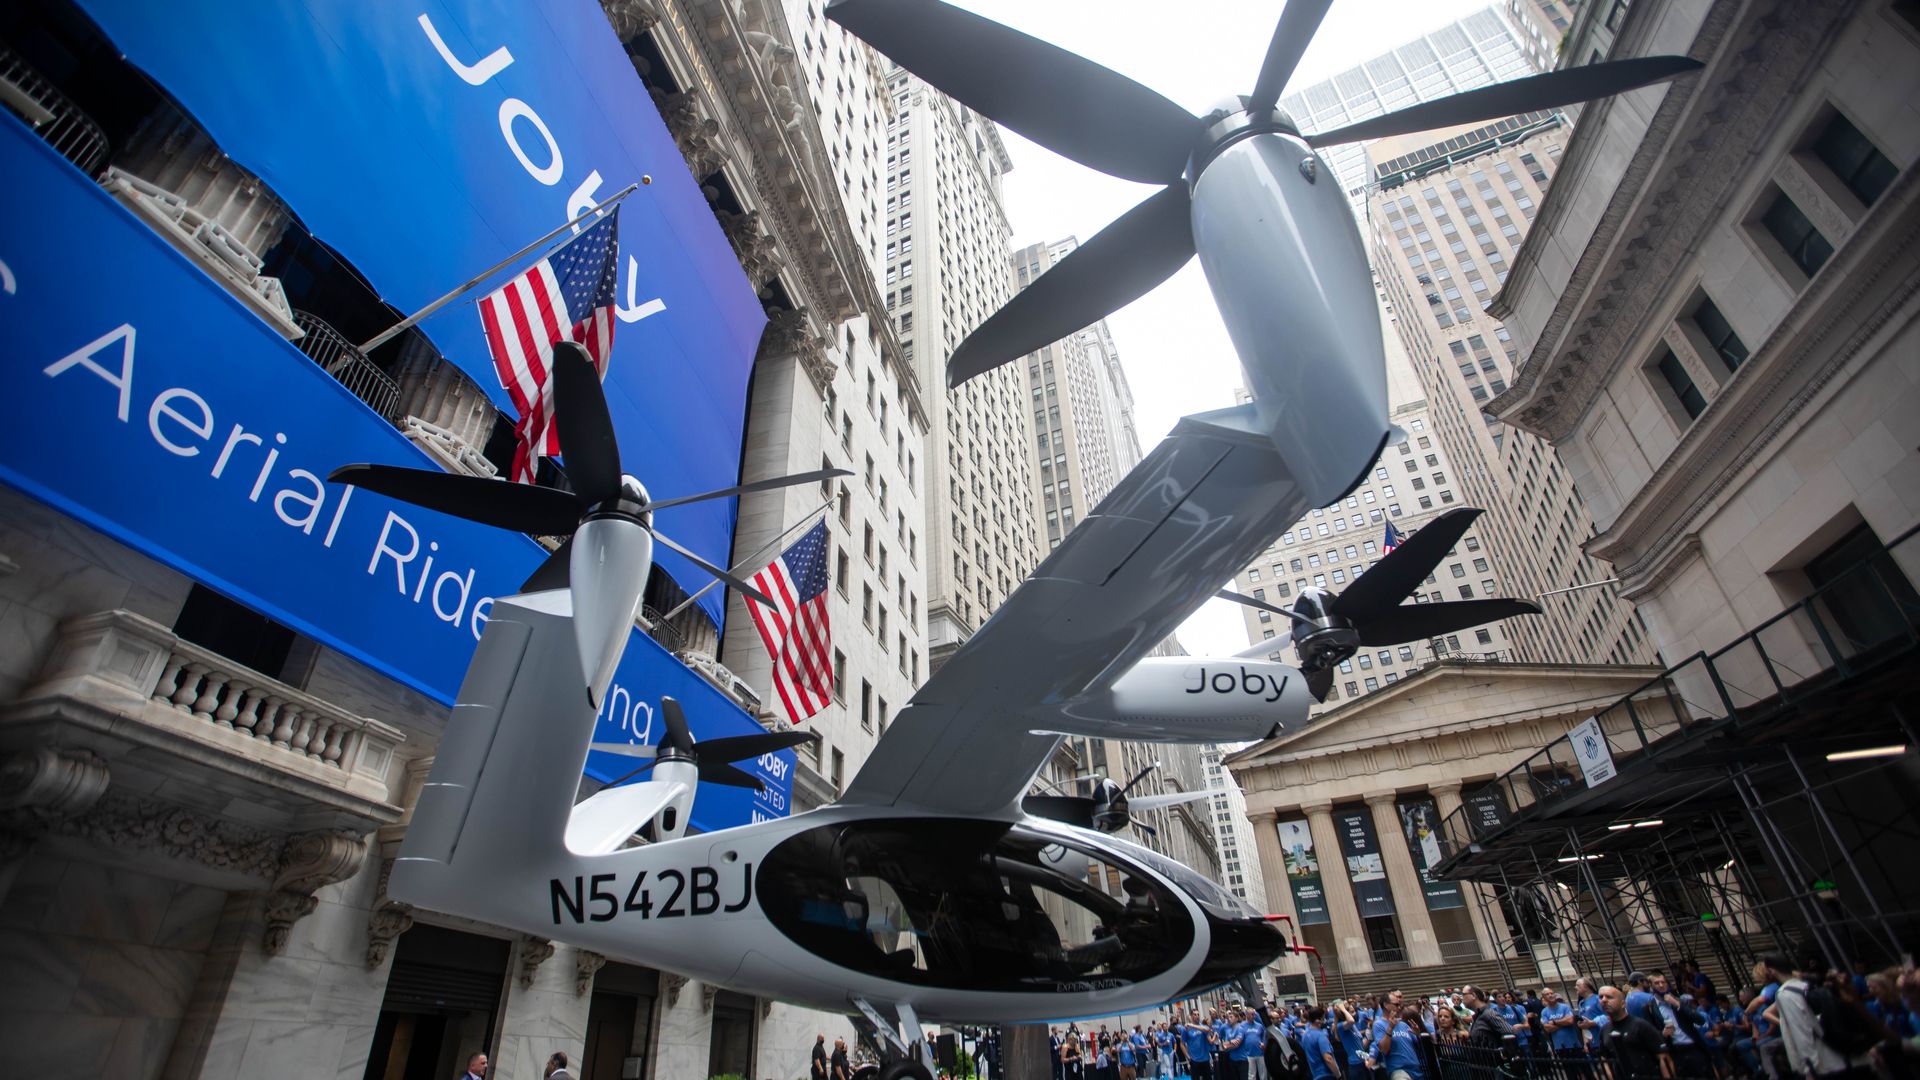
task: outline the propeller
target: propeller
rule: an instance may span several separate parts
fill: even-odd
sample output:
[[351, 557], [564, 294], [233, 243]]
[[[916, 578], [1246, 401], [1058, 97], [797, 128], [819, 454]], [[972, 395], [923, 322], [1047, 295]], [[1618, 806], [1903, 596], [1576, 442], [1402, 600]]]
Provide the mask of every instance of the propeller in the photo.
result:
[[1148, 824], [1131, 819], [1134, 810], [1154, 810], [1206, 798], [1208, 791], [1179, 792], [1133, 797], [1129, 794], [1151, 772], [1161, 767], [1161, 762], [1155, 761], [1139, 771], [1123, 786], [1103, 777], [1094, 779], [1090, 796], [1028, 795], [1021, 802], [1026, 813], [1108, 833], [1118, 832], [1130, 825], [1151, 835], [1156, 831]]
[[[825, 15], [940, 91], [1054, 152], [1119, 178], [1167, 185], [1050, 269], [962, 343], [948, 366], [952, 386], [1091, 324], [1171, 276], [1194, 251], [1185, 215], [1185, 196], [1169, 193], [1192, 182], [1188, 163], [1204, 163], [1231, 108], [1200, 118], [1132, 79], [1048, 43], [937, 0], [832, 0]], [[1373, 120], [1301, 137], [1314, 148], [1533, 112], [1615, 94], [1700, 68], [1700, 62], [1684, 57], [1652, 57], [1590, 65], [1521, 79], [1412, 106]], [[1292, 120], [1272, 111], [1326, 14], [1332, 0], [1288, 0], [1275, 29], [1253, 89], [1238, 105], [1261, 130], [1292, 130]]]
[[1414, 604], [1405, 603], [1455, 546], [1483, 510], [1466, 506], [1444, 512], [1406, 538], [1335, 596], [1319, 589], [1303, 589], [1296, 607], [1285, 607], [1224, 589], [1215, 596], [1292, 619], [1292, 637], [1304, 662], [1302, 670], [1317, 700], [1323, 700], [1333, 681], [1332, 667], [1359, 646], [1383, 646], [1434, 637], [1501, 619], [1541, 612], [1540, 607], [1528, 601], [1498, 598]]
[[696, 741], [692, 736], [682, 708], [675, 698], [666, 695], [661, 701], [665, 730], [656, 746], [644, 746], [622, 743], [591, 743], [591, 750], [646, 759], [643, 764], [609, 783], [608, 788], [618, 787], [647, 770], [667, 762], [685, 762], [693, 765], [700, 782], [763, 790], [765, 785], [759, 778], [736, 767], [733, 763], [794, 747], [811, 739], [810, 733], [799, 731], [762, 733], [722, 737]]
[[818, 470], [662, 500], [651, 500], [638, 480], [622, 472], [617, 439], [597, 370], [584, 346], [562, 341], [553, 346], [552, 382], [556, 429], [573, 492], [429, 470], [359, 463], [334, 469], [329, 479], [464, 519], [534, 535], [568, 537], [522, 585], [523, 593], [560, 588], [579, 580], [587, 586], [572, 590], [574, 627], [590, 702], [598, 708], [638, 611], [652, 561], [652, 542], [657, 541], [738, 591], [771, 608], [775, 603], [746, 581], [699, 556], [652, 527], [653, 510], [852, 475], [848, 469]]

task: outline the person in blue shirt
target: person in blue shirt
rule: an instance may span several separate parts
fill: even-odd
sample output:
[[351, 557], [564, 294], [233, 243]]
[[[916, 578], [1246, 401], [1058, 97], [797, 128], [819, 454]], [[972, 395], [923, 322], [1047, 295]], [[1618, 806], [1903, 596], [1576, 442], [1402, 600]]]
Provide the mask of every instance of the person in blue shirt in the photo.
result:
[[1500, 1001], [1496, 1008], [1499, 1013], [1512, 1027], [1518, 1049], [1523, 1055], [1529, 1051], [1531, 1033], [1527, 1020], [1525, 1008], [1513, 990], [1500, 991]]
[[1115, 1055], [1117, 1059], [1119, 1080], [1137, 1080], [1137, 1055], [1135, 1043], [1130, 1035], [1123, 1030], [1116, 1035]]
[[1388, 1051], [1391, 1027], [1404, 1005], [1404, 996], [1400, 990], [1394, 988], [1379, 1000], [1377, 1009], [1367, 1025], [1366, 1052], [1370, 1060], [1368, 1068], [1377, 1072]]
[[1348, 1080], [1363, 1080], [1368, 1074], [1365, 1030], [1347, 1003], [1335, 1002], [1334, 1007], [1331, 1035], [1344, 1064]]
[[1178, 1071], [1174, 1046], [1175, 1038], [1165, 1022], [1161, 1022], [1153, 1033], [1157, 1054], [1157, 1075], [1165, 1077], [1178, 1076]]
[[1257, 1010], [1247, 1009], [1240, 1013], [1241, 1019], [1235, 1030], [1239, 1040], [1235, 1051], [1243, 1062], [1238, 1071], [1243, 1080], [1268, 1080], [1264, 1049], [1266, 1036], [1265, 1025], [1261, 1022]]
[[1232, 1025], [1226, 1013], [1216, 1009], [1213, 1013], [1210, 1023], [1214, 1036], [1214, 1075], [1221, 1080], [1233, 1080], [1228, 1055], [1228, 1044], [1232, 1036], [1231, 1029]]
[[1403, 1007], [1389, 1029], [1389, 1044], [1385, 1054], [1384, 1065], [1388, 1080], [1424, 1080], [1425, 1074], [1418, 1038], [1426, 1032], [1418, 1010], [1411, 1007]]
[[1307, 1012], [1307, 1026], [1301, 1031], [1300, 1040], [1310, 1070], [1311, 1080], [1340, 1080], [1340, 1058], [1325, 1027], [1326, 1011], [1316, 1006]]
[[1639, 971], [1633, 971], [1628, 978], [1629, 992], [1627, 993], [1625, 1006], [1628, 1014], [1645, 1019], [1657, 1029], [1662, 1027], [1663, 1022], [1658, 1010], [1655, 996], [1651, 991], [1651, 976]]
[[1212, 1058], [1214, 1047], [1214, 1037], [1212, 1029], [1201, 1022], [1201, 1015], [1195, 1010], [1189, 1014], [1188, 1022], [1178, 1026], [1178, 1033], [1186, 1048], [1189, 1060], [1190, 1076], [1197, 1080], [1215, 1080]]
[[1560, 999], [1554, 989], [1548, 987], [1541, 996], [1542, 1005], [1539, 1016], [1542, 1027], [1546, 1033], [1553, 1055], [1566, 1063], [1565, 1067], [1571, 1069], [1584, 1062], [1581, 1031], [1572, 1007]]

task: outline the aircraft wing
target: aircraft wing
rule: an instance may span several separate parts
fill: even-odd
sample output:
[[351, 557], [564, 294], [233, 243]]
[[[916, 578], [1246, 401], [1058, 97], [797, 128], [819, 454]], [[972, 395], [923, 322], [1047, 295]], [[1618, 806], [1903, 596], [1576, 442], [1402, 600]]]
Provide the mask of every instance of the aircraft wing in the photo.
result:
[[1059, 736], [1033, 733], [1024, 712], [1101, 688], [1136, 664], [1306, 510], [1305, 498], [1271, 443], [1254, 425], [1251, 405], [1187, 417], [1066, 538], [985, 624], [934, 673], [888, 728], [840, 801], [964, 815], [1012, 815]]

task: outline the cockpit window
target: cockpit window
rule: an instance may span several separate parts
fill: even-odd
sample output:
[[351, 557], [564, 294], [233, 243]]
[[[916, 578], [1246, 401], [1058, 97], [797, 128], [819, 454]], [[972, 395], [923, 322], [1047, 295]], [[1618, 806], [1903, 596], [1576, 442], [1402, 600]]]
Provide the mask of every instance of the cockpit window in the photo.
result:
[[1017, 826], [975, 821], [916, 820], [823, 826], [789, 838], [768, 855], [759, 872], [758, 889], [772, 923], [807, 950], [842, 966], [903, 982], [962, 989], [1053, 992], [1123, 985], [1162, 974], [1185, 958], [1195, 937], [1187, 909], [1173, 892], [1134, 867]]

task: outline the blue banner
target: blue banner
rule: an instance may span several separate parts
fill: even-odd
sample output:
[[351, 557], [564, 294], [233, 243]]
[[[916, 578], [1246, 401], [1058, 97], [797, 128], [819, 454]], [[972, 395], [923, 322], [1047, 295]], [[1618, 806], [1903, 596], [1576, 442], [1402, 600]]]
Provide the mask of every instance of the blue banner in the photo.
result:
[[[0, 343], [4, 343], [10, 419], [0, 430], [0, 478], [203, 583], [446, 704], [452, 702], [496, 596], [510, 594], [546, 554], [530, 539], [321, 481], [334, 466], [358, 460], [433, 468], [425, 454], [16, 120], [2, 113], [0, 159], [17, 212], [0, 215]], [[684, 702], [696, 738], [758, 732], [753, 719], [644, 635], [633, 634], [595, 736], [602, 741], [657, 741], [650, 704], [669, 693]], [[769, 791], [702, 786], [692, 821], [708, 831], [786, 812], [793, 756], [791, 750], [753, 764]], [[604, 781], [631, 766], [631, 760], [595, 754], [588, 771]]]
[[[620, 318], [606, 387], [626, 466], [658, 498], [730, 486], [738, 481], [747, 381], [765, 316], [730, 247], [596, 0], [495, 3], [467, 0], [372, 4], [345, 0], [79, 0], [119, 49], [204, 126], [227, 155], [265, 180], [315, 236], [339, 252], [398, 310], [411, 313], [643, 175], [653, 179], [621, 207]], [[490, 361], [475, 308], [461, 302], [421, 324], [436, 346], [512, 413]], [[715, 564], [728, 565], [736, 508], [732, 499], [664, 510], [661, 529]], [[691, 593], [710, 580], [674, 553], [662, 550], [660, 564]], [[724, 617], [718, 590], [700, 602], [718, 624]]]

